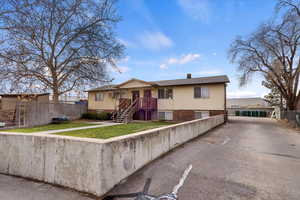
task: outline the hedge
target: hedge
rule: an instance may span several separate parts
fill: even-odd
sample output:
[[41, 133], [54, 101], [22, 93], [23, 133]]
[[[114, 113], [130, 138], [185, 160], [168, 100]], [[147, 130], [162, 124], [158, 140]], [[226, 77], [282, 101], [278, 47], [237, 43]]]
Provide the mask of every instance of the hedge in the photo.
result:
[[100, 120], [111, 120], [111, 113], [107, 112], [93, 113], [90, 112], [82, 114], [82, 118], [85, 119]]

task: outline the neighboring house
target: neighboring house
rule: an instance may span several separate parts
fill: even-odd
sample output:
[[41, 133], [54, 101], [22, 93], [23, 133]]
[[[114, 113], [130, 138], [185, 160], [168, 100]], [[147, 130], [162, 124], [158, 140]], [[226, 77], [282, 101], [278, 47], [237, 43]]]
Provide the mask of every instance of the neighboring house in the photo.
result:
[[189, 120], [226, 113], [226, 84], [230, 82], [227, 76], [218, 76], [194, 78], [193, 79], [189, 73], [186, 79], [182, 79], [155, 81], [145, 81], [137, 79], [132, 79], [117, 85], [106, 85], [98, 88], [92, 89], [88, 91], [88, 110], [92, 112], [99, 112], [104, 111], [111, 112], [120, 118], [129, 118], [131, 114], [134, 120], [165, 120], [184, 121]]
[[15, 110], [18, 102], [29, 102], [33, 101], [41, 103], [49, 103], [49, 93], [45, 93], [31, 94], [33, 93], [28, 94], [23, 93], [21, 94], [0, 94], [0, 110]]
[[227, 107], [228, 115], [236, 115], [237, 110], [240, 113], [244, 111], [259, 111], [257, 112], [265, 111], [268, 117], [269, 116], [270, 116], [274, 110], [274, 108], [267, 103], [264, 99], [259, 97], [254, 97], [256, 98], [231, 98], [227, 99]]
[[0, 94], [0, 122], [5, 122], [6, 125], [13, 125], [15, 124], [16, 116], [19, 114], [17, 110], [18, 104], [24, 102], [32, 102], [45, 103], [49, 103], [49, 93], [37, 94], [27, 94], [21, 93], [23, 94]]

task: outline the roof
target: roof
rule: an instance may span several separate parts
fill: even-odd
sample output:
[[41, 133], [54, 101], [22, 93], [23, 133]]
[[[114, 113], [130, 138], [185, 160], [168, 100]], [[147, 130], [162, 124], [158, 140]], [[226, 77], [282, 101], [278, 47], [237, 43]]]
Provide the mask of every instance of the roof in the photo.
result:
[[118, 88], [116, 86], [118, 85], [105, 85], [100, 87], [99, 87], [88, 90], [86, 91], [88, 92], [99, 91], [114, 90]]
[[[142, 82], [148, 83], [154, 86], [170, 86], [189, 85], [205, 84], [224, 83], [228, 83], [230, 82], [228, 77], [225, 75], [221, 75], [223, 76], [219, 76], [201, 77], [196, 78], [176, 79], [171, 80], [151, 81], [148, 82], [144, 81]], [[118, 85], [105, 85], [101, 87], [95, 88], [87, 91], [87, 92], [100, 91], [113, 90], [118, 89], [119, 86], [128, 83], [129, 81], [136, 80], [141, 81], [143, 80], [135, 79], [131, 79], [131, 80], [124, 82]]]
[[192, 78], [188, 79], [189, 78], [183, 79], [167, 80], [157, 81], [152, 82], [156, 84], [159, 86], [168, 86], [185, 85], [189, 85], [204, 84], [221, 83], [226, 83], [230, 82], [227, 76], [226, 75], [222, 75], [222, 76], [201, 77], [196, 78]]
[[50, 95], [50, 93], [13, 93], [9, 94], [0, 94], [1, 97], [11, 97], [26, 96], [41, 96]]

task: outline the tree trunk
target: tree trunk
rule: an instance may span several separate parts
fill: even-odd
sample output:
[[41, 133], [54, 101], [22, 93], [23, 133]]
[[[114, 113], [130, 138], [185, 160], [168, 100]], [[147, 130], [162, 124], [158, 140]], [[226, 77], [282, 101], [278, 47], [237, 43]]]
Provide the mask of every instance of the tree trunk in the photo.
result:
[[54, 87], [53, 90], [53, 101], [55, 104], [59, 103], [59, 92], [57, 87]]
[[296, 109], [297, 105], [296, 107], [297, 103], [295, 100], [288, 99], [287, 102], [287, 109], [291, 111], [296, 110]]

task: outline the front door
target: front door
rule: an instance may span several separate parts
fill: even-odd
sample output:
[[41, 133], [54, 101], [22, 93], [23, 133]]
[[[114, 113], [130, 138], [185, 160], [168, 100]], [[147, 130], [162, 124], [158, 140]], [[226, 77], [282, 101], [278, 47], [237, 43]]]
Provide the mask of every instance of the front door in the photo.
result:
[[151, 120], [151, 111], [149, 109], [151, 106], [151, 99], [152, 95], [151, 93], [151, 89], [145, 89], [144, 92], [144, 96], [143, 103], [145, 106], [144, 105], [145, 110], [144, 117], [145, 120]]
[[147, 89], [145, 90], [144, 91], [144, 98], [149, 99], [152, 97], [151, 90], [152, 89]]
[[132, 98], [133, 102], [135, 99], [140, 97], [140, 95], [139, 91], [132, 91]]
[[[136, 100], [136, 99], [140, 97], [140, 95], [139, 91], [132, 91], [132, 102]], [[138, 110], [137, 112], [133, 114], [133, 119], [135, 120], [139, 120], [140, 118], [140, 113]]]

